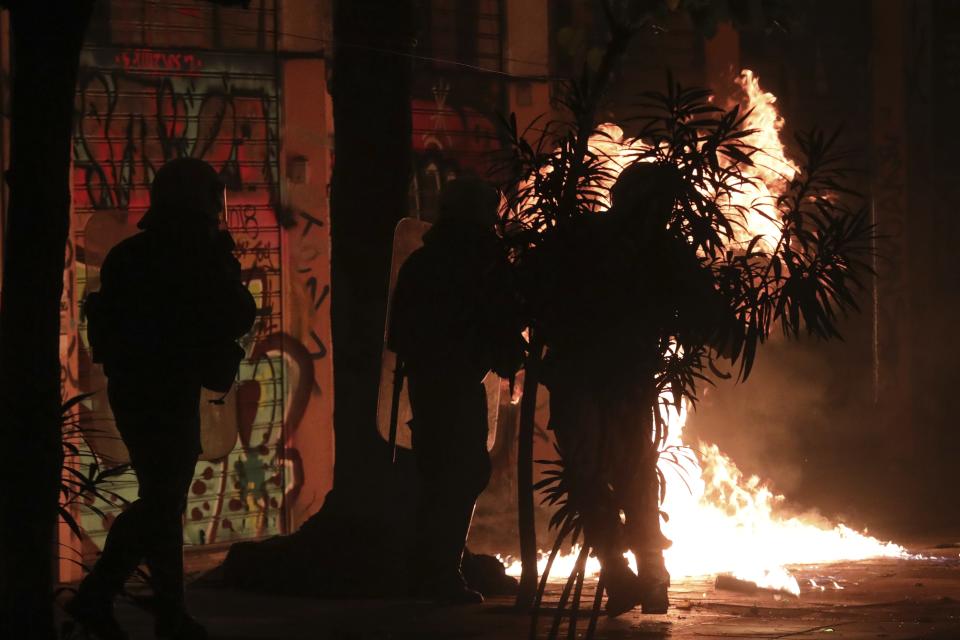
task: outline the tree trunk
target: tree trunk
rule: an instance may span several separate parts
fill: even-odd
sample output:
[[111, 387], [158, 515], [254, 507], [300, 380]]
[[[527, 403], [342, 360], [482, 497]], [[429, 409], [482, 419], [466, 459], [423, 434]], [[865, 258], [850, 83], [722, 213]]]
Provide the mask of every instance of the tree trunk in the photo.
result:
[[537, 557], [538, 553], [536, 536], [533, 479], [533, 444], [540, 362], [543, 348], [535, 332], [531, 330], [529, 355], [525, 364], [523, 392], [521, 401], [520, 422], [518, 438], [517, 473], [518, 507], [518, 522], [522, 571], [516, 602], [518, 608], [527, 609], [533, 605], [537, 591], [538, 584]]
[[6, 178], [10, 189], [0, 316], [0, 410], [4, 443], [10, 453], [3, 464], [4, 481], [0, 509], [3, 519], [0, 552], [0, 625], [11, 638], [54, 638], [52, 614], [52, 578], [61, 466], [59, 327], [65, 248], [69, 226], [70, 196], [70, 157], [75, 88], [81, 44], [93, 3], [87, 0], [47, 3], [25, 0], [10, 3], [13, 51], [11, 142], [11, 168]]
[[336, 3], [334, 20], [335, 48], [332, 85], [335, 137], [335, 158], [331, 189], [332, 287], [331, 312], [335, 374], [334, 387], [336, 458], [333, 502], [348, 508], [370, 508], [362, 502], [384, 477], [387, 459], [386, 445], [377, 435], [376, 418], [380, 364], [394, 227], [407, 212], [411, 159], [411, 115], [412, 49], [414, 33], [414, 5], [412, 0], [341, 0]]

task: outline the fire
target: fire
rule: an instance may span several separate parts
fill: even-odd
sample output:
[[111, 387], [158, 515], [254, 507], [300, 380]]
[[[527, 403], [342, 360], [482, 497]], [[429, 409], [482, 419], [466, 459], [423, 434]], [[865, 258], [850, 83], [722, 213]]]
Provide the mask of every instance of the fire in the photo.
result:
[[[679, 410], [666, 408], [670, 434], [663, 446], [667, 451], [695, 453], [668, 461], [662, 456], [660, 466], [668, 483], [663, 509], [671, 518], [663, 526], [664, 534], [674, 542], [665, 554], [667, 566], [673, 577], [700, 576], [723, 573], [769, 588], [799, 595], [801, 586], [785, 566], [884, 557], [911, 557], [903, 547], [861, 534], [842, 524], [834, 524], [814, 513], [791, 516], [779, 515], [784, 496], [776, 494], [756, 476], [745, 477], [734, 462], [714, 444], [698, 442], [694, 451], [682, 438], [687, 416], [686, 405]], [[729, 204], [732, 217], [739, 210], [744, 212], [734, 243], [745, 243], [757, 234], [763, 236], [761, 243], [771, 249], [782, 235], [775, 200], [800, 170], [787, 156], [779, 135], [785, 123], [775, 108], [776, 96], [761, 89], [755, 73], [745, 69], [736, 81], [742, 90], [744, 112], [750, 111], [743, 128], [755, 130], [744, 142], [757, 148], [753, 166], [744, 168], [748, 182]], [[590, 141], [590, 151], [605, 158], [616, 174], [646, 148], [643, 141], [625, 139], [620, 127], [605, 123]], [[561, 580], [572, 572], [579, 549], [575, 547], [570, 554], [562, 554], [555, 560], [551, 574]], [[594, 576], [601, 570], [597, 558], [589, 558], [586, 574]], [[518, 577], [522, 568], [518, 561], [508, 561], [507, 573]], [[547, 561], [545, 553], [538, 563], [538, 573], [542, 575]], [[636, 570], [634, 558], [628, 553], [627, 558]]]
[[779, 134], [786, 123], [775, 107], [776, 99], [775, 95], [760, 88], [758, 77], [750, 70], [743, 70], [735, 82], [742, 90], [745, 102], [744, 106], [749, 113], [744, 124], [744, 128], [755, 132], [743, 139], [745, 143], [760, 150], [761, 156], [754, 156], [754, 167], [751, 175], [759, 178], [768, 188], [767, 193], [781, 193], [784, 184], [792, 180], [799, 171], [798, 166], [787, 157]]
[[[762, 587], [800, 595], [800, 585], [785, 565], [815, 564], [883, 557], [906, 558], [911, 556], [902, 546], [882, 542], [841, 524], [833, 524], [814, 513], [783, 517], [778, 514], [778, 506], [784, 502], [784, 496], [776, 494], [756, 476], [745, 477], [733, 461], [712, 444], [699, 442], [696, 456], [680, 457], [680, 465], [662, 460], [660, 466], [668, 482], [663, 509], [671, 518], [663, 526], [663, 532], [674, 543], [665, 553], [666, 564], [672, 576], [679, 578], [727, 573]], [[687, 407], [668, 410], [670, 435], [663, 449], [686, 448], [683, 432], [687, 417]], [[555, 561], [550, 574], [560, 580], [572, 571], [579, 550], [576, 546], [569, 554], [561, 554]], [[586, 574], [593, 577], [599, 574], [600, 566], [597, 558], [589, 558]], [[508, 575], [520, 576], [520, 562], [510, 561], [507, 565]], [[544, 573], [547, 559], [545, 554], [538, 563], [538, 574]], [[629, 551], [626, 555], [632, 568], [636, 569], [635, 559]]]
[[[753, 132], [741, 140], [744, 144], [757, 150], [752, 156], [753, 165], [742, 167], [743, 182], [725, 203], [728, 218], [735, 223], [733, 244], [746, 244], [756, 236], [761, 236], [760, 244], [770, 250], [775, 246], [781, 235], [776, 204], [777, 198], [799, 171], [799, 167], [787, 157], [780, 135], [785, 123], [775, 107], [776, 96], [761, 89], [757, 76], [751, 70], [743, 70], [735, 82], [742, 91], [742, 113], [747, 114], [742, 127]], [[625, 138], [623, 130], [615, 124], [605, 123], [598, 126], [598, 132], [591, 137], [588, 143], [591, 153], [603, 158], [608, 167], [616, 174], [650, 147], [644, 140]], [[601, 197], [600, 202], [606, 209], [611, 203]], [[609, 190], [613, 180], [602, 186]]]
[[[800, 590], [796, 580], [783, 566], [790, 564], [811, 564], [879, 557], [907, 557], [907, 551], [898, 545], [882, 542], [857, 532], [842, 524], [834, 525], [815, 514], [783, 517], [778, 514], [778, 506], [784, 502], [784, 496], [773, 493], [757, 476], [745, 477], [732, 460], [721, 452], [716, 445], [700, 442], [697, 446], [697, 457], [684, 468], [668, 463], [660, 463], [667, 480], [667, 492], [664, 507], [671, 520], [664, 524], [664, 533], [675, 542], [666, 553], [667, 564], [672, 574], [679, 576], [701, 575], [728, 572], [741, 579], [755, 582], [760, 586], [787, 591], [798, 595]], [[683, 429], [687, 415], [685, 410], [670, 416], [671, 428], [670, 445], [683, 446]], [[686, 484], [679, 478], [684, 473]]]
[[777, 197], [799, 172], [798, 166], [787, 157], [779, 134], [786, 123], [775, 107], [776, 96], [761, 89], [756, 75], [750, 70], [743, 70], [735, 82], [743, 92], [742, 110], [748, 114], [744, 122], [744, 129], [754, 131], [743, 139], [744, 143], [759, 150], [752, 156], [753, 165], [744, 168], [744, 176], [747, 180], [729, 204], [731, 208], [742, 207], [747, 213], [742, 219], [743, 227], [735, 230], [738, 242], [747, 243], [755, 236], [762, 236], [761, 244], [770, 250], [775, 246], [781, 235], [776, 204]]

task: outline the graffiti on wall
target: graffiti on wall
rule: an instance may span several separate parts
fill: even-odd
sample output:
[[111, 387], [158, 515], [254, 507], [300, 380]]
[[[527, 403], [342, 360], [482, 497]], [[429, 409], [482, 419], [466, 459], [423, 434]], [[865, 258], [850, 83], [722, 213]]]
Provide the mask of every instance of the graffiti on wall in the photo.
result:
[[[326, 346], [307, 336], [284, 333], [282, 235], [287, 233], [279, 224], [279, 105], [273, 60], [251, 56], [173, 53], [139, 49], [130, 51], [85, 51], [78, 88], [73, 177], [76, 290], [68, 304], [75, 308], [87, 291], [98, 289], [99, 267], [111, 246], [137, 231], [135, 225], [149, 204], [149, 187], [158, 168], [173, 158], [187, 156], [205, 159], [218, 171], [227, 188], [227, 225], [233, 233], [245, 283], [257, 301], [258, 313], [254, 328], [241, 341], [248, 355], [241, 367], [238, 385], [222, 406], [202, 402], [204, 456], [198, 466], [187, 502], [185, 536], [187, 543], [203, 544], [283, 532], [285, 502], [296, 498], [305, 474], [294, 436], [315, 391], [314, 361], [326, 356]], [[105, 388], [101, 370], [89, 362], [84, 331], [81, 325], [77, 363], [63, 377], [76, 380], [83, 391]], [[113, 432], [104, 437], [87, 434], [100, 455], [121, 462], [126, 454]], [[97, 433], [112, 429], [104, 393], [89, 400]], [[113, 513], [104, 518], [85, 513], [83, 524], [94, 545], [100, 545]], [[129, 478], [114, 488], [127, 499], [135, 498], [136, 484]], [[329, 285], [318, 280], [312, 286], [321, 293]]]
[[170, 159], [185, 156], [203, 158], [217, 168], [235, 200], [262, 209], [271, 207], [277, 201], [278, 173], [277, 97], [272, 76], [226, 70], [217, 72], [208, 67], [204, 74], [169, 75], [162, 69], [121, 69], [92, 66], [82, 69], [78, 90], [78, 122], [74, 144], [77, 177], [75, 198], [80, 208], [86, 206], [98, 210], [126, 210], [134, 212], [146, 206], [148, 189], [157, 168]]
[[442, 77], [435, 80], [429, 88], [429, 97], [416, 95], [412, 101], [412, 144], [415, 162], [411, 209], [421, 218], [432, 221], [436, 213], [439, 192], [445, 182], [467, 172], [485, 176], [492, 161], [491, 154], [500, 146], [495, 124], [489, 115], [495, 99], [495, 88], [485, 87], [488, 93], [479, 97], [466, 93], [462, 87], [469, 83], [453, 81], [460, 91], [455, 90], [450, 80]]

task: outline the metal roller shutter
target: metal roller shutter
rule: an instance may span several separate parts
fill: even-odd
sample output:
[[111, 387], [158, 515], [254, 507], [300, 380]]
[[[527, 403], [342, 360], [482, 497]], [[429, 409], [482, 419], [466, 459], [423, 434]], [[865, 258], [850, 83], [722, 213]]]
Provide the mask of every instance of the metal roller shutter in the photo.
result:
[[[155, 171], [166, 161], [181, 156], [199, 157], [213, 164], [227, 183], [228, 224], [234, 235], [245, 278], [260, 307], [256, 325], [243, 342], [249, 356], [241, 367], [240, 382], [221, 407], [203, 401], [205, 459], [198, 464], [186, 511], [185, 542], [195, 545], [266, 536], [281, 532], [285, 479], [283, 442], [284, 388], [287, 380], [285, 359], [275, 350], [259, 354], [253, 345], [282, 327], [280, 229], [275, 212], [279, 186], [279, 101], [274, 57], [257, 54], [103, 47], [84, 51], [77, 100], [77, 120], [74, 144], [72, 247], [75, 289], [71, 304], [79, 304], [86, 291], [99, 288], [99, 267], [107, 251], [118, 241], [136, 232], [135, 225], [149, 203], [148, 190]], [[99, 365], [91, 365], [83, 320], [76, 326], [76, 365], [75, 386], [82, 391], [102, 390], [88, 401], [82, 424], [101, 455], [122, 457], [104, 392], [105, 382]], [[86, 556], [100, 547], [120, 504], [102, 504], [106, 519], [80, 509], [81, 522], [89, 538], [83, 542]], [[136, 498], [136, 484], [131, 474], [113, 481], [108, 488], [131, 500]]]

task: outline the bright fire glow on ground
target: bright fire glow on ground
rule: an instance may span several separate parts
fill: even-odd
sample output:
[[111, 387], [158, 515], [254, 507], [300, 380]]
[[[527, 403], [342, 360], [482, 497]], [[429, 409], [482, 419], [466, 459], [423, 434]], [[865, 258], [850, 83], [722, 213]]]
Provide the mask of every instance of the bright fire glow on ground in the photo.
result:
[[[815, 564], [883, 557], [911, 557], [902, 546], [881, 541], [811, 513], [785, 517], [776, 512], [784, 497], [773, 493], [757, 476], [745, 477], [737, 467], [715, 444], [698, 443], [695, 455], [681, 455], [677, 464], [661, 459], [661, 468], [667, 480], [667, 493], [662, 509], [671, 517], [662, 530], [674, 545], [665, 552], [667, 567], [674, 578], [728, 573], [763, 587], [800, 595], [800, 586], [785, 565]], [[755, 235], [764, 235], [763, 243], [772, 247], [780, 237], [773, 203], [799, 168], [786, 156], [779, 135], [784, 122], [774, 106], [776, 97], [760, 88], [757, 77], [746, 69], [736, 81], [744, 93], [743, 107], [753, 110], [744, 127], [758, 130], [744, 141], [763, 150], [762, 157], [755, 156], [756, 166], [748, 170], [755, 183], [736, 197], [738, 205], [758, 207], [767, 215], [753, 213], [743, 218], [743, 228], [735, 240], [745, 242]], [[615, 124], [600, 125], [605, 134], [591, 139], [591, 151], [607, 156], [611, 167], [622, 168], [634, 159], [643, 142], [623, 140], [623, 132]], [[670, 435], [664, 449], [693, 453], [682, 440], [687, 415], [685, 409], [669, 415]], [[565, 579], [573, 570], [578, 548], [556, 558], [550, 575], [557, 580]], [[508, 560], [507, 574], [519, 577], [522, 568], [518, 560]], [[600, 568], [597, 558], [588, 559], [587, 575], [596, 576]], [[548, 557], [541, 553], [537, 574], [544, 572]], [[633, 568], [637, 569], [631, 554], [627, 554]]]
[[[780, 516], [775, 511], [785, 498], [773, 493], [755, 476], [746, 478], [733, 462], [713, 444], [699, 443], [698, 460], [681, 458], [681, 464], [661, 461], [661, 468], [667, 478], [667, 491], [663, 509], [671, 517], [662, 530], [674, 544], [665, 553], [667, 567], [674, 578], [729, 573], [740, 579], [755, 582], [759, 586], [800, 595], [800, 586], [784, 565], [815, 564], [883, 557], [906, 558], [911, 556], [903, 547], [859, 533], [841, 524], [833, 524], [815, 514]], [[566, 578], [573, 569], [578, 549], [558, 556], [550, 575], [559, 580]], [[682, 435], [686, 410], [670, 415], [671, 435], [666, 447], [684, 446]], [[507, 563], [508, 575], [519, 576], [522, 568], [518, 560]], [[596, 576], [600, 569], [598, 559], [589, 558], [587, 575]], [[538, 564], [538, 574], [542, 575], [548, 559], [543, 554]], [[637, 569], [632, 554], [627, 553], [632, 568]]]

